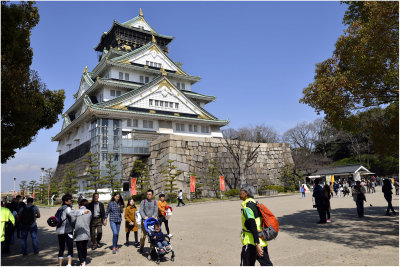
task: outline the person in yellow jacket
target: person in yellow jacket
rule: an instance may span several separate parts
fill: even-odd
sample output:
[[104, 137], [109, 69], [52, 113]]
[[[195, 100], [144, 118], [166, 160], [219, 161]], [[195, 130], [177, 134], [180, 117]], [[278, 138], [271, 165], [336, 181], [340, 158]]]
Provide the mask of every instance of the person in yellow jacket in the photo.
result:
[[271, 266], [273, 265], [269, 258], [268, 249], [268, 244], [266, 240], [265, 241], [259, 238], [258, 232], [262, 230], [262, 220], [261, 215], [256, 205], [256, 202], [251, 194], [250, 190], [246, 187], [242, 187], [240, 190], [240, 199], [244, 201], [241, 203], [242, 207], [241, 217], [242, 221], [242, 231], [241, 235], [242, 243], [241, 261], [240, 266], [254, 266], [257, 259], [261, 266]]
[[1, 207], [1, 225], [0, 223], [1, 231], [1, 241], [2, 253], [8, 253], [9, 251], [9, 244], [10, 240], [6, 240], [5, 225], [8, 221], [11, 221], [12, 224], [15, 225], [15, 219], [13, 215], [9, 209], [4, 207]]

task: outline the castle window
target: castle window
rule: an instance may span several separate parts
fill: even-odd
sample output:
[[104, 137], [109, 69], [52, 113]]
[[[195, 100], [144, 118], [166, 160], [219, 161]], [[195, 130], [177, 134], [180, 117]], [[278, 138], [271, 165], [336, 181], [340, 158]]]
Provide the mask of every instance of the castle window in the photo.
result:
[[209, 131], [209, 126], [201, 126], [201, 132], [204, 133], [209, 133], [210, 129]]
[[125, 80], [129, 81], [129, 73], [125, 73]]
[[152, 106], [153, 104], [153, 100], [151, 99], [149, 99], [149, 105]]
[[160, 101], [160, 107], [163, 107], [164, 101]]
[[123, 72], [119, 72], [119, 79], [122, 80], [123, 80]]
[[110, 96], [115, 96], [115, 90], [110, 90]]
[[185, 125], [183, 124], [176, 123], [176, 131], [182, 132], [185, 131]]
[[140, 76], [140, 83], [144, 83], [144, 76]]
[[158, 106], [159, 105], [159, 101], [157, 100], [155, 100], [155, 106]]
[[193, 125], [190, 125], [189, 123], [189, 132], [193, 132]]
[[145, 83], [148, 83], [149, 81], [149, 77], [145, 76]]
[[171, 108], [173, 108], [173, 103], [171, 101], [169, 104], [170, 109]]
[[143, 120], [143, 128], [145, 128], [152, 129], [153, 127], [153, 121], [151, 121]]
[[197, 125], [193, 125], [193, 132], [197, 132]]
[[185, 87], [185, 83], [181, 83], [181, 89], [183, 89], [184, 91]]
[[179, 103], [175, 103], [175, 109], [178, 109], [179, 107]]
[[116, 91], [116, 95], [117, 97], [121, 95], [121, 91]]
[[177, 88], [180, 89], [180, 83], [178, 81], [177, 86]]

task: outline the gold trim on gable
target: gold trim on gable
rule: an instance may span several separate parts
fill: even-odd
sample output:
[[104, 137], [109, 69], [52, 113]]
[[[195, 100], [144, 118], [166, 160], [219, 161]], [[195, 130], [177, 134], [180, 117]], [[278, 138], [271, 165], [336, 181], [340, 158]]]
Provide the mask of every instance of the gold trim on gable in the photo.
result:
[[150, 110], [149, 112], [153, 114], [157, 113], [156, 112], [155, 110]]
[[126, 106], [122, 105], [124, 104], [123, 103], [119, 104], [112, 106], [108, 107], [111, 109], [124, 110], [128, 110]]
[[158, 89], [162, 88], [164, 86], [171, 90], [172, 88], [171, 84], [165, 80], [164, 80], [159, 84]]

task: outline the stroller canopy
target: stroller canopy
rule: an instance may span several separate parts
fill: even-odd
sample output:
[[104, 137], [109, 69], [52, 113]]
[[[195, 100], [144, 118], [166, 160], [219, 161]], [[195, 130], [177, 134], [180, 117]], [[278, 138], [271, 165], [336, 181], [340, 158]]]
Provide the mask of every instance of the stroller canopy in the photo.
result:
[[158, 220], [152, 217], [149, 218], [147, 218], [144, 222], [144, 226], [146, 231], [150, 236], [151, 232], [148, 227], [154, 225], [154, 224], [159, 223]]

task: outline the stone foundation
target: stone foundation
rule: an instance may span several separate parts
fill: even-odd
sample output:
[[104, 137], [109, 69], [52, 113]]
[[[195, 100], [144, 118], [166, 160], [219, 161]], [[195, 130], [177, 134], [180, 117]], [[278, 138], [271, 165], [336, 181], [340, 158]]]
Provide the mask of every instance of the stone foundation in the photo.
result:
[[[164, 191], [164, 184], [161, 172], [168, 160], [175, 160], [174, 165], [186, 173], [178, 177], [177, 186], [187, 194], [189, 191], [189, 173], [195, 173], [199, 176], [205, 176], [209, 165], [210, 161], [214, 161], [218, 162], [220, 172], [225, 176], [227, 180], [232, 179], [232, 171], [231, 169], [234, 165], [234, 160], [223, 145], [224, 140], [219, 138], [204, 138], [169, 135], [153, 141], [150, 146], [150, 152], [151, 154], [149, 158], [150, 174], [153, 179], [153, 189], [156, 193]], [[248, 171], [245, 176], [247, 184], [256, 185], [261, 185], [264, 179], [268, 180], [272, 184], [280, 184], [281, 170], [284, 165], [293, 163], [289, 144], [283, 143], [261, 143], [243, 142], [243, 147], [247, 147], [255, 148], [260, 145], [258, 156], [255, 163]]]

